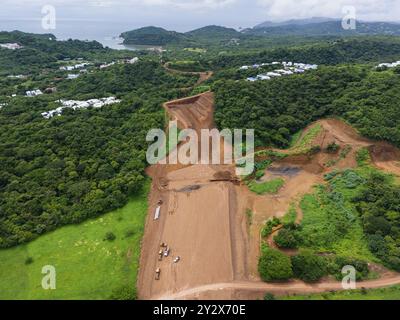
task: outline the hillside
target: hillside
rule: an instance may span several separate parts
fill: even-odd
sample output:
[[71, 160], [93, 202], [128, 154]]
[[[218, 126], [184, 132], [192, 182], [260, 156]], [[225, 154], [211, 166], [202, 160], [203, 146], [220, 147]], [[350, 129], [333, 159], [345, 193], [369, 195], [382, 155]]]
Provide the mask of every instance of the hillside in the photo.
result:
[[400, 35], [400, 24], [384, 22], [362, 22], [364, 21], [357, 22], [357, 28], [354, 30], [347, 30], [343, 29], [341, 20], [331, 20], [319, 22], [317, 18], [313, 20], [295, 20], [280, 24], [265, 23], [257, 26], [252, 29], [248, 29], [244, 31], [247, 35], [270, 36], [281, 36], [285, 35], [300, 36], [333, 36], [331, 35], [340, 36], [369, 35]]
[[145, 45], [150, 45], [163, 46], [169, 44], [178, 44], [188, 40], [185, 35], [174, 31], [168, 31], [162, 28], [151, 26], [146, 27], [122, 33], [120, 36], [124, 39], [124, 44]]
[[228, 28], [220, 26], [212, 25], [213, 26], [208, 26], [197, 29], [194, 30], [186, 33], [186, 35], [199, 39], [199, 38], [216, 39], [226, 39], [228, 40], [235, 37], [237, 38], [242, 36], [244, 35], [232, 28]]

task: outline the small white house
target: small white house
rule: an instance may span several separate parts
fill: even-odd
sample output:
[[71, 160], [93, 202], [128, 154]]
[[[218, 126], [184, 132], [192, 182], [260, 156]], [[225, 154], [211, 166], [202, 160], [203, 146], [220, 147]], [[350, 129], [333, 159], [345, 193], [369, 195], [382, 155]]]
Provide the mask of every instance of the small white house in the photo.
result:
[[272, 78], [273, 77], [281, 77], [281, 74], [280, 73], [272, 72], [268, 72], [266, 75]]
[[36, 90], [28, 91], [26, 91], [26, 96], [29, 97], [33, 97], [38, 96], [43, 94], [41, 90], [37, 89]]
[[68, 81], [69, 80], [77, 79], [79, 76], [79, 74], [68, 74], [67, 77]]
[[256, 77], [260, 80], [264, 80], [262, 81], [266, 80], [270, 80], [272, 78], [270, 76], [266, 75], [259, 75]]

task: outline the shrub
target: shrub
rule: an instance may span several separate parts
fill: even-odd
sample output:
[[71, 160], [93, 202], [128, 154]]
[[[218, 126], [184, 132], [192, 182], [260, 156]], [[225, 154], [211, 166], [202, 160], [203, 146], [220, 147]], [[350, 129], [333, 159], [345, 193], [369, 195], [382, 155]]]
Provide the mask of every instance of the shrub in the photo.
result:
[[300, 279], [306, 282], [315, 282], [321, 279], [325, 275], [327, 274], [327, 262], [325, 258], [312, 253], [308, 251], [305, 251], [291, 258], [292, 266], [295, 277]]
[[361, 149], [357, 151], [356, 156], [356, 160], [359, 166], [362, 166], [368, 163], [371, 159], [369, 151], [367, 148], [361, 148]]
[[105, 236], [104, 240], [109, 241], [114, 241], [116, 238], [115, 234], [111, 232], [107, 232]]
[[271, 293], [266, 293], [264, 297], [264, 300], [267, 301], [273, 301], [275, 300], [275, 296]]
[[368, 263], [364, 261], [357, 259], [339, 256], [335, 258], [334, 263], [336, 270], [331, 270], [331, 273], [336, 276], [338, 280], [342, 279], [343, 276], [342, 271], [343, 267], [348, 266], [352, 266], [355, 268], [356, 272], [356, 279], [359, 280], [364, 280], [368, 278], [369, 272]]
[[129, 238], [135, 235], [135, 231], [131, 230], [127, 230], [125, 233], [125, 237], [128, 238]]
[[319, 153], [320, 151], [321, 153], [321, 147], [319, 146], [313, 146], [309, 149], [308, 154], [309, 155], [314, 155]]
[[339, 145], [334, 142], [333, 142], [329, 144], [326, 149], [327, 152], [333, 154], [337, 153], [340, 147]]
[[267, 221], [264, 226], [261, 232], [261, 236], [264, 238], [268, 237], [272, 233], [273, 229], [274, 228], [280, 225], [281, 223], [280, 219], [273, 217], [272, 219]]
[[32, 257], [28, 257], [27, 259], [26, 257], [25, 264], [25, 265], [29, 265], [33, 263], [34, 261]]
[[286, 228], [283, 228], [283, 229], [279, 231], [278, 235], [274, 237], [274, 241], [278, 247], [282, 248], [291, 249], [295, 249], [298, 247], [299, 243], [295, 233], [295, 230]]
[[114, 290], [113, 291], [109, 299], [112, 300], [136, 300], [137, 298], [136, 288], [133, 286], [124, 286]]
[[261, 277], [263, 281], [279, 281], [286, 280], [290, 279], [293, 275], [291, 262], [289, 257], [277, 250], [272, 249], [265, 245], [262, 245], [261, 255], [259, 259], [258, 268]]

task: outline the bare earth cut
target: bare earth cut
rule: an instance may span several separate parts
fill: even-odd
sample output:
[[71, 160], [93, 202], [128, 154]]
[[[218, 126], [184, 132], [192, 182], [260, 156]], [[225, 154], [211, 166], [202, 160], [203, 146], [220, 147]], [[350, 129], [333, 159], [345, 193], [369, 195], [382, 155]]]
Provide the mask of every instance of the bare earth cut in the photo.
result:
[[[254, 299], [263, 297], [266, 291], [277, 294], [306, 293], [315, 293], [341, 289], [341, 284], [337, 282], [325, 282], [309, 285], [297, 280], [282, 284], [261, 282], [257, 271], [260, 243], [260, 230], [264, 222], [273, 216], [283, 217], [293, 203], [298, 203], [305, 194], [311, 191], [315, 184], [323, 182], [323, 175], [331, 170], [327, 163], [335, 161], [335, 168], [353, 168], [357, 166], [356, 153], [361, 148], [368, 148], [376, 166], [394, 174], [400, 174], [400, 168], [397, 162], [400, 158], [400, 151], [385, 143], [375, 143], [361, 137], [349, 126], [338, 120], [330, 119], [318, 121], [303, 132], [303, 136], [315, 125], [321, 126], [321, 130], [313, 139], [312, 144], [325, 148], [334, 141], [343, 149], [347, 146], [348, 153], [341, 157], [323, 152], [313, 156], [294, 154], [292, 150], [278, 151], [288, 155], [284, 160], [278, 161], [265, 171], [264, 181], [278, 177], [284, 180], [285, 184], [276, 194], [258, 195], [250, 192], [247, 186], [239, 184], [233, 165], [154, 165], [147, 170], [153, 180], [149, 208], [142, 248], [138, 285], [139, 299]], [[164, 107], [172, 120], [177, 120], [179, 129], [191, 128], [196, 130], [213, 128], [214, 97], [211, 91], [197, 96], [165, 103]], [[400, 275], [386, 271], [378, 280], [363, 282], [360, 286], [367, 288], [374, 288], [396, 284], [400, 284]], [[251, 224], [245, 214], [246, 210], [252, 210]], [[159, 220], [154, 220], [157, 207], [161, 207]], [[159, 280], [155, 280], [158, 269]], [[168, 255], [163, 253], [169, 248]]]

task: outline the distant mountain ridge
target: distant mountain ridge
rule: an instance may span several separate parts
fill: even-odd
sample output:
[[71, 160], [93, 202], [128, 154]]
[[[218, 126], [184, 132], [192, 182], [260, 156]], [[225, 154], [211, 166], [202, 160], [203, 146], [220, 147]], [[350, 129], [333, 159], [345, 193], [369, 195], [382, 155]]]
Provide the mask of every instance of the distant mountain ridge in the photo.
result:
[[252, 29], [255, 29], [273, 27], [277, 27], [289, 25], [304, 25], [317, 23], [321, 23], [334, 21], [338, 21], [341, 19], [337, 18], [317, 17], [311, 17], [313, 18], [301, 19], [294, 19], [278, 22], [267, 21], [257, 25]]
[[233, 39], [246, 39], [250, 37], [265, 37], [288, 36], [308, 37], [313, 36], [337, 36], [374, 35], [400, 35], [400, 23], [392, 22], [377, 22], [357, 21], [355, 30], [347, 30], [343, 28], [341, 19], [320, 17], [314, 17], [307, 19], [290, 20], [279, 22], [264, 22], [252, 28], [245, 29], [240, 32], [234, 29], [221, 26], [212, 25], [196, 29], [188, 32], [182, 33], [174, 31], [169, 31], [163, 28], [150, 26], [122, 33], [121, 36], [124, 40], [124, 44], [149, 45], [153, 45], [164, 46], [169, 44], [186, 46], [199, 44], [222, 43], [228, 43]]
[[291, 20], [278, 23], [274, 23], [266, 22], [258, 25], [253, 28], [244, 30], [243, 32], [248, 35], [269, 37], [267, 36], [343, 36], [366, 35], [400, 35], [400, 24], [393, 22], [378, 22], [356, 21], [356, 29], [344, 29], [342, 25], [342, 20], [338, 19], [322, 18], [310, 18], [312, 19], [295, 20]]

